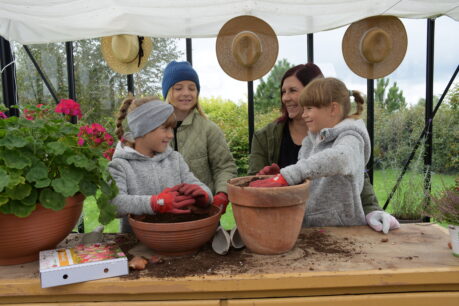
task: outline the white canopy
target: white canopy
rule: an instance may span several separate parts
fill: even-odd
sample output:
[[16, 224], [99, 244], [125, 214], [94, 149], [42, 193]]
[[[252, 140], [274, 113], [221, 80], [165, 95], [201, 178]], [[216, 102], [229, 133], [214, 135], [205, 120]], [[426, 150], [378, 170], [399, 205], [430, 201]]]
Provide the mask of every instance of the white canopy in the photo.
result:
[[329, 0], [325, 1], [307, 0], [145, 0], [0, 0], [0, 35], [9, 40], [25, 44], [31, 44], [70, 41], [107, 36], [117, 34], [132, 34], [155, 37], [183, 38], [216, 37], [223, 24], [232, 18], [241, 15], [251, 15], [261, 18], [272, 26], [277, 35], [295, 35], [318, 32], [337, 28], [367, 17], [377, 15], [391, 15], [408, 18], [425, 18], [446, 15], [459, 22], [459, 0]]

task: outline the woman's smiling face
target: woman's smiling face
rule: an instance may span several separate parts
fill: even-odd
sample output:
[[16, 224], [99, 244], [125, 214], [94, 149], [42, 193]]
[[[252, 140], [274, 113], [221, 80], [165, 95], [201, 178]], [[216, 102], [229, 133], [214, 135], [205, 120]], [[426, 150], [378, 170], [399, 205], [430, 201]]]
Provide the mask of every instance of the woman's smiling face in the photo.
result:
[[282, 92], [281, 90], [282, 95], [281, 99], [286, 108], [288, 115], [291, 120], [295, 118], [300, 119], [303, 112], [303, 107], [299, 103], [299, 97], [301, 92], [304, 87], [301, 83], [296, 76], [290, 76], [285, 79], [282, 85]]

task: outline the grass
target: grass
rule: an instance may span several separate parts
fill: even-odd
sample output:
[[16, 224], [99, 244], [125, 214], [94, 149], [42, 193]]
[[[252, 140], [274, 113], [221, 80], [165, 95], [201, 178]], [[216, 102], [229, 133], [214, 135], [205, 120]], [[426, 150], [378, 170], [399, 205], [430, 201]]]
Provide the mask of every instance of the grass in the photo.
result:
[[[378, 170], [374, 172], [374, 187], [377, 198], [381, 207], [383, 206], [397, 179], [400, 173], [399, 169], [393, 169], [389, 170]], [[410, 172], [407, 172], [404, 177], [400, 186], [399, 194], [405, 194], [405, 202], [408, 200], [406, 195], [422, 195], [423, 178], [422, 175]], [[85, 200], [84, 207], [84, 216], [85, 232], [90, 232], [100, 224], [97, 220], [98, 216], [97, 206], [93, 197], [90, 197]], [[438, 192], [447, 186], [454, 185], [456, 175], [448, 175], [432, 173], [432, 193]], [[231, 204], [227, 208], [226, 214], [221, 217], [221, 225], [226, 229], [231, 229], [235, 224]], [[119, 231], [119, 220], [117, 219], [106, 226], [104, 232], [114, 233]], [[388, 207], [387, 211], [392, 213], [394, 203], [401, 197], [396, 195], [391, 201]]]

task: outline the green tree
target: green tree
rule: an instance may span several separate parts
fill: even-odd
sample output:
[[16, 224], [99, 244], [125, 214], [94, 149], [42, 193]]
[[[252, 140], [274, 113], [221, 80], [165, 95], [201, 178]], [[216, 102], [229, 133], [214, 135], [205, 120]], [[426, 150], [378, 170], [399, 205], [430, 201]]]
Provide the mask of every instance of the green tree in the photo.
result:
[[256, 113], [265, 113], [270, 111], [274, 108], [278, 108], [280, 101], [280, 82], [285, 72], [293, 66], [285, 59], [283, 59], [278, 61], [271, 71], [269, 75], [267, 76], [266, 81], [262, 78], [259, 85], [257, 87], [256, 92], [254, 98], [254, 109]]
[[384, 109], [391, 113], [395, 111], [405, 109], [407, 104], [404, 96], [403, 95], [403, 91], [398, 87], [397, 82], [394, 82], [392, 86], [388, 90], [386, 96], [386, 91], [390, 81], [388, 78], [381, 78], [376, 81], [377, 85], [375, 89], [375, 104], [378, 104]]

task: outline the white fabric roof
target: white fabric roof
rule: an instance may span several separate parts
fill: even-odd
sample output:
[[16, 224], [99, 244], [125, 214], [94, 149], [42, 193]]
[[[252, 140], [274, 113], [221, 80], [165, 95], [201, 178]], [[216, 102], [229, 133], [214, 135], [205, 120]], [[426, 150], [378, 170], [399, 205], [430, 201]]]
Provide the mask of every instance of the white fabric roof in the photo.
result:
[[367, 17], [377, 15], [391, 15], [408, 18], [425, 18], [446, 15], [459, 22], [459, 0], [290, 0], [123, 0], [0, 0], [0, 35], [9, 40], [25, 44], [71, 41], [120, 34], [135, 34], [144, 36], [178, 38], [215, 37], [225, 22], [234, 17], [241, 15], [251, 15], [261, 18], [271, 25], [277, 35], [295, 35], [318, 32], [337, 28]]

